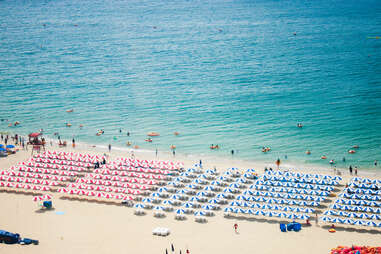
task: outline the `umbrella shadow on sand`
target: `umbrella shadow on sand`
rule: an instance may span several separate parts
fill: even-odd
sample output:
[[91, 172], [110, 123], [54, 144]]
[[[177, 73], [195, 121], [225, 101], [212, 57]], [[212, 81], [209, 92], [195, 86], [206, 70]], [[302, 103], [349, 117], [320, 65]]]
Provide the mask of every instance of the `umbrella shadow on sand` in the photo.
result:
[[54, 208], [47, 209], [45, 208], [41, 208], [37, 210], [35, 210], [35, 213], [43, 213], [53, 211], [56, 209]]
[[273, 224], [277, 224], [282, 223], [286, 224], [290, 222], [288, 221], [280, 220], [268, 219], [262, 218], [258, 218], [250, 217], [250, 218], [242, 216], [227, 216], [229, 217], [224, 217], [228, 219], [239, 220], [243, 220], [255, 222], [263, 222]]
[[[359, 229], [351, 227], [349, 227], [335, 226], [335, 230], [338, 231], [353, 232], [362, 233], [377, 234], [381, 234], [381, 230], [373, 229]], [[329, 225], [323, 225], [325, 226], [321, 226], [321, 228], [328, 230], [332, 227]]]

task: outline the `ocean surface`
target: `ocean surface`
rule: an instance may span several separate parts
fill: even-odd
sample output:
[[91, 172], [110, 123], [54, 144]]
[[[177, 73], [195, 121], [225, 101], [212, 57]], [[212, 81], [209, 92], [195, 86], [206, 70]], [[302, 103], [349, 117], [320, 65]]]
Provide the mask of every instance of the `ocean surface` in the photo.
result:
[[[0, 122], [0, 131], [26, 134], [43, 128], [46, 137], [51, 137], [56, 132], [69, 141], [74, 136], [77, 142], [126, 147], [127, 140], [147, 150], [170, 151], [170, 145], [177, 145], [176, 153], [212, 156], [231, 156], [230, 151], [235, 150], [234, 157], [254, 161], [273, 162], [279, 157], [282, 162], [324, 166], [329, 167], [329, 160], [334, 159], [340, 168], [350, 164], [372, 169], [374, 160], [381, 160], [381, 38], [381, 5], [379, 0], [341, 0], [293, 1], [257, 0], [152, 1], [140, 0], [90, 0], [72, 1], [66, 0], [44, 1], [0, 0], [0, 118], [9, 120]], [[150, 130], [162, 134], [150, 143], [144, 141]], [[355, 154], [347, 154], [352, 145], [360, 145]], [[9, 122], [21, 121], [21, 126], [8, 127]], [[264, 145], [272, 148], [266, 155], [260, 150]], [[220, 150], [209, 150], [210, 144], [219, 144]], [[94, 134], [104, 128], [105, 134], [99, 137]], [[296, 128], [298, 121], [304, 124], [303, 128]], [[73, 107], [74, 113], [65, 112]], [[304, 154], [308, 148], [312, 155]], [[67, 122], [73, 125], [69, 128], [65, 126]], [[319, 159], [326, 154], [327, 160]]]

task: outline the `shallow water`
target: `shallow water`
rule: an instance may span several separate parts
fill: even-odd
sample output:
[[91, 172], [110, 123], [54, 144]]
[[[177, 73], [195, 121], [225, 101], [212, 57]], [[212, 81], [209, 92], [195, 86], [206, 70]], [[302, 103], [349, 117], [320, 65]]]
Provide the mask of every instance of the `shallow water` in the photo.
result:
[[[373, 161], [381, 157], [381, 39], [367, 38], [379, 35], [381, 5], [376, 1], [316, 1], [309, 3], [302, 1], [115, 1], [14, 1], [0, 1], [0, 98], [1, 118], [22, 122], [21, 126], [8, 128], [8, 122], [0, 122], [0, 130], [25, 133], [43, 128], [47, 137], [58, 131], [63, 138], [70, 139], [75, 135], [76, 141], [123, 147], [128, 140], [144, 149], [156, 149], [168, 151], [171, 144], [177, 145], [177, 152], [221, 156], [230, 156], [230, 150], [235, 149], [235, 156], [246, 160], [275, 161], [278, 157], [289, 163], [295, 163], [328, 165], [329, 159], [335, 159], [338, 166], [356, 165], [362, 168], [373, 168]], [[144, 141], [149, 130], [160, 132], [161, 136], [148, 143]], [[355, 144], [361, 146], [356, 154], [351, 155], [346, 152]], [[270, 146], [272, 151], [266, 154], [261, 153], [261, 146]], [[209, 144], [220, 144], [219, 151], [210, 151]], [[99, 137], [94, 134], [102, 128], [106, 133]], [[298, 122], [305, 124], [301, 130], [295, 126]], [[73, 125], [70, 129], [64, 126], [68, 121]], [[69, 108], [74, 108], [74, 113], [65, 113]], [[305, 154], [307, 148], [313, 153], [309, 156]], [[324, 153], [328, 160], [319, 159]], [[174, 131], [180, 132], [179, 136], [173, 136]], [[347, 163], [340, 162], [344, 156]], [[126, 131], [132, 132], [127, 138]]]

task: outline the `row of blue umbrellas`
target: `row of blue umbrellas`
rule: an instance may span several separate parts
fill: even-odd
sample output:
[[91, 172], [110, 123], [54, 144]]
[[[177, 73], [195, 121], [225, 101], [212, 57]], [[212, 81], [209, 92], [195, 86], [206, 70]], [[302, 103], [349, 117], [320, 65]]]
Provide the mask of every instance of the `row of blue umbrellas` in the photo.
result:
[[[325, 197], [308, 195], [296, 194], [283, 193], [275, 192], [255, 191], [253, 191], [251, 195], [252, 196], [256, 196], [271, 197], [276, 198], [293, 199], [321, 202], [325, 200], [326, 199]], [[245, 196], [239, 196], [237, 197], [241, 197], [245, 200]], [[246, 192], [247, 194], [250, 192]]]
[[338, 181], [332, 180], [327, 179], [327, 180], [322, 179], [308, 178], [297, 178], [281, 176], [271, 176], [263, 175], [262, 180], [267, 181], [277, 181], [284, 182], [303, 183], [317, 184], [326, 185], [337, 185], [339, 184]]
[[332, 223], [337, 223], [355, 225], [359, 225], [377, 227], [381, 227], [381, 222], [367, 221], [362, 220], [344, 219], [336, 217], [335, 218], [327, 216], [322, 216], [321, 219], [322, 221]]
[[344, 189], [344, 191], [349, 192], [356, 194], [360, 194], [375, 195], [381, 195], [381, 189], [379, 190], [366, 189], [358, 188], [348, 188]]
[[372, 195], [368, 195], [364, 194], [365, 195], [358, 194], [354, 194], [342, 193], [338, 196], [341, 197], [349, 199], [365, 200], [374, 201], [379, 201], [381, 200], [381, 196], [377, 195], [373, 196]]
[[333, 215], [346, 217], [355, 218], [368, 219], [377, 220], [381, 220], [381, 215], [375, 214], [358, 213], [354, 212], [337, 211], [333, 210], [328, 210], [323, 213], [325, 215]]
[[358, 183], [353, 182], [348, 185], [351, 187], [359, 188], [370, 189], [376, 189], [380, 190], [381, 188], [381, 183], [371, 183], [373, 184]]
[[377, 179], [362, 178], [360, 177], [355, 177], [353, 178], [352, 178], [351, 182], [363, 183], [367, 183], [367, 184], [371, 183], [375, 184], [379, 183], [377, 184], [381, 184], [381, 180]]
[[234, 201], [230, 203], [230, 206], [247, 207], [254, 208], [267, 209], [272, 210], [276, 210], [289, 211], [296, 212], [301, 213], [299, 212], [306, 213], [311, 213], [315, 212], [315, 210], [311, 208], [299, 207], [281, 206], [277, 205], [263, 204], [247, 202], [245, 202]]
[[330, 206], [332, 207], [330, 208], [334, 209], [347, 211], [364, 212], [368, 212], [372, 213], [381, 214], [381, 208], [376, 208], [368, 206], [355, 206], [345, 205], [341, 205], [337, 203], [334, 204]]
[[307, 184], [297, 183], [287, 182], [271, 181], [267, 181], [257, 180], [254, 184], [249, 186], [249, 188], [256, 188], [255, 186], [261, 185], [262, 186], [267, 185], [267, 186], [286, 187], [301, 188], [308, 189], [321, 190], [328, 191], [332, 191], [334, 188], [331, 186], [322, 185], [316, 184]]
[[305, 214], [297, 214], [281, 212], [277, 212], [261, 210], [251, 209], [246, 209], [234, 207], [228, 207], [224, 209], [225, 214], [226, 213], [238, 213], [254, 215], [261, 216], [271, 217], [275, 217], [291, 219], [300, 219], [305, 220], [310, 218], [311, 217]]
[[[311, 190], [294, 188], [284, 187], [272, 187], [265, 189], [270, 192], [279, 192], [295, 194], [303, 194], [312, 195], [323, 196], [327, 196], [329, 195], [329, 191]], [[248, 193], [253, 192], [252, 190], [248, 190], [243, 193]]]
[[265, 175], [276, 175], [281, 176], [292, 177], [290, 176], [301, 178], [314, 178], [319, 179], [330, 180], [341, 181], [342, 179], [342, 177], [338, 176], [333, 176], [317, 174], [313, 174], [296, 172], [292, 172], [286, 171], [288, 172], [280, 171], [267, 171], [266, 170]]
[[364, 200], [346, 199], [340, 198], [335, 201], [335, 203], [336, 203], [348, 205], [355, 205], [368, 206], [377, 207], [381, 207], [381, 202], [371, 201]]

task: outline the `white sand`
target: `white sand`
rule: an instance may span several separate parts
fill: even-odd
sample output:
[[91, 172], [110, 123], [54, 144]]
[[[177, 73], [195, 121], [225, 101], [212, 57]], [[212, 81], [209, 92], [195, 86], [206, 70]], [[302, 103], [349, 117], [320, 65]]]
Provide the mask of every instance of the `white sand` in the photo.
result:
[[[337, 233], [329, 233], [326, 227], [315, 226], [305, 227], [299, 232], [292, 232], [282, 233], [279, 229], [279, 219], [253, 217], [249, 220], [245, 219], [225, 219], [220, 211], [205, 224], [196, 223], [193, 216], [189, 214], [187, 221], [175, 221], [173, 213], [167, 213], [167, 218], [161, 219], [154, 218], [150, 210], [147, 215], [141, 217], [133, 215], [134, 209], [122, 206], [59, 199], [57, 193], [53, 196], [54, 210], [41, 213], [36, 203], [32, 201], [32, 195], [0, 192], [0, 229], [19, 233], [23, 237], [28, 237], [41, 241], [38, 246], [32, 245], [28, 246], [0, 244], [0, 253], [10, 254], [15, 253], [116, 253], [165, 253], [165, 248], [170, 253], [170, 243], [174, 244], [177, 254], [181, 248], [183, 254], [188, 247], [191, 253], [239, 253], [243, 254], [260, 253], [329, 253], [330, 249], [340, 245], [350, 246], [351, 244], [377, 246], [381, 245], [381, 229], [367, 227], [339, 226]], [[242, 161], [228, 159], [212, 161], [208, 158], [202, 158], [205, 169], [216, 166], [218, 170], [222, 171], [229, 167], [234, 166], [242, 169], [255, 168], [261, 173], [264, 166]], [[6, 169], [30, 157], [30, 152], [21, 151], [14, 155], [0, 159], [0, 169]], [[169, 159], [177, 161], [183, 161], [187, 168], [199, 160], [177, 155], [175, 159], [169, 154], [160, 153], [158, 159]], [[152, 236], [152, 230], [158, 226], [170, 228], [171, 232], [170, 236], [166, 237]], [[101, 154], [107, 152], [86, 146], [75, 148], [76, 151]], [[153, 159], [156, 154], [144, 152], [135, 152], [137, 158]], [[126, 152], [112, 150], [111, 158], [130, 156]], [[238, 222], [240, 234], [234, 234], [233, 225]], [[71, 148], [60, 149], [55, 146], [52, 150], [71, 150]], [[349, 176], [345, 175], [342, 184], [349, 180]], [[320, 170], [313, 170], [317, 173], [328, 171]], [[369, 173], [367, 177], [379, 177]], [[55, 212], [65, 212], [61, 216]]]

